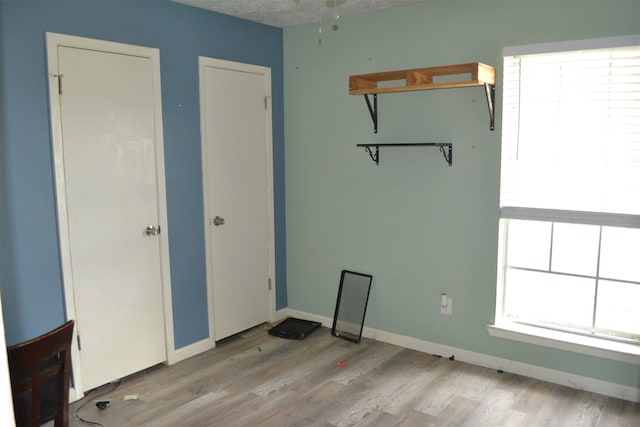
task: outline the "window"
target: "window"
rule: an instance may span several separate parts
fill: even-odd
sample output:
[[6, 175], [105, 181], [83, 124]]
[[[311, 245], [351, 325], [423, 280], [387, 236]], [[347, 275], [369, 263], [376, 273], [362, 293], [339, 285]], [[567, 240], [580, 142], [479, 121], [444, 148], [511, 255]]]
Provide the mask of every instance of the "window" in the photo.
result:
[[501, 208], [496, 325], [525, 325], [599, 338], [640, 344], [640, 37], [632, 37], [505, 48], [504, 65], [502, 152], [500, 202]]

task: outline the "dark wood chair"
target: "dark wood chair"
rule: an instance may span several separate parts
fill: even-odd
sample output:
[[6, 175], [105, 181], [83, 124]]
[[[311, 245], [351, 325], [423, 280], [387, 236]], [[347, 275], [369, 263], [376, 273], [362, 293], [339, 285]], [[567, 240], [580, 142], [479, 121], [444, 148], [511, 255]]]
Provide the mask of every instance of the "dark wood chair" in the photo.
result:
[[70, 350], [74, 325], [74, 321], [70, 320], [62, 326], [48, 333], [25, 342], [8, 347], [7, 351], [11, 382], [16, 423], [17, 427], [28, 426], [38, 426], [53, 419], [55, 427], [68, 426], [69, 385], [71, 372], [71, 360]]

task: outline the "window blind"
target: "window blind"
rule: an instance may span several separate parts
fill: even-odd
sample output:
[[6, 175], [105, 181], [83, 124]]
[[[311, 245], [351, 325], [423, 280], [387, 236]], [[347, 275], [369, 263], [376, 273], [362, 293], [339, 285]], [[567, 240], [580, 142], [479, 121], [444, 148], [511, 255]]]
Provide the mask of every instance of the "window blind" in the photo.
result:
[[636, 45], [614, 48], [577, 50], [562, 52], [507, 55], [504, 60], [502, 155], [500, 204], [504, 208], [527, 208], [613, 214], [640, 215], [640, 46]]

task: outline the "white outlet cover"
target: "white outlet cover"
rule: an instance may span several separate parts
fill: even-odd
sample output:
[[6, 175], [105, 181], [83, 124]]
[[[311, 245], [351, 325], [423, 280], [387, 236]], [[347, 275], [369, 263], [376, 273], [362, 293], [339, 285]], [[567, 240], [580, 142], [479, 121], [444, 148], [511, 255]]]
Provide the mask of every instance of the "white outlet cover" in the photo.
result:
[[452, 298], [448, 296], [446, 297], [447, 301], [447, 305], [445, 307], [441, 306], [440, 307], [440, 313], [443, 314], [448, 315], [452, 315]]

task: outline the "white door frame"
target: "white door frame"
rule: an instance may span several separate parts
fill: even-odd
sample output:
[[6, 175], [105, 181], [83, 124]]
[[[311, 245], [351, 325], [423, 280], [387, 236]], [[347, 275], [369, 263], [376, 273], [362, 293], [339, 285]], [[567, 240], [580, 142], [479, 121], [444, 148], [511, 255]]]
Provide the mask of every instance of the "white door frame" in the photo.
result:
[[[0, 351], [0, 424], [9, 427], [15, 427], [14, 409], [13, 406], [12, 391], [10, 381], [10, 373], [8, 363], [8, 359], [6, 351]], [[6, 349], [5, 332], [2, 308], [1, 297], [0, 298], [0, 344], [1, 348]]]
[[199, 80], [201, 123], [201, 149], [203, 180], [204, 221], [205, 237], [206, 267], [209, 331], [209, 339], [211, 348], [215, 347], [215, 329], [213, 293], [213, 264], [211, 258], [213, 251], [213, 244], [210, 231], [211, 227], [210, 220], [215, 214], [210, 210], [209, 189], [209, 178], [210, 174], [208, 162], [208, 149], [206, 141], [207, 131], [207, 115], [205, 91], [206, 84], [205, 80], [205, 67], [214, 67], [229, 70], [263, 75], [265, 80], [265, 104], [266, 136], [265, 140], [267, 157], [267, 212], [268, 234], [268, 266], [271, 283], [268, 312], [270, 322], [275, 321], [276, 291], [274, 211], [272, 119], [271, 90], [271, 68], [267, 67], [237, 62], [205, 57], [199, 57]]
[[[166, 354], [166, 363], [171, 364], [176, 361], [174, 343], [173, 319], [170, 276], [168, 230], [164, 165], [161, 97], [160, 58], [158, 49], [53, 33], [46, 33], [48, 70], [49, 74], [49, 96], [57, 211], [60, 252], [67, 320], [76, 319], [75, 291], [72, 270], [64, 163], [59, 88], [57, 51], [59, 47], [67, 47], [100, 51], [137, 56], [150, 59], [153, 64], [154, 109], [155, 125], [155, 157], [157, 185], [159, 225], [164, 232], [159, 235], [160, 243], [160, 254]], [[77, 331], [74, 332], [71, 355], [72, 356], [74, 387], [71, 391], [70, 400], [79, 399], [84, 395], [80, 358], [77, 342]]]

